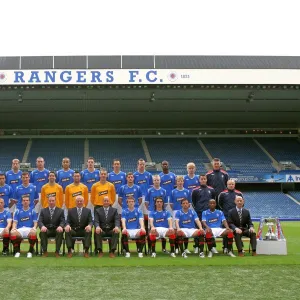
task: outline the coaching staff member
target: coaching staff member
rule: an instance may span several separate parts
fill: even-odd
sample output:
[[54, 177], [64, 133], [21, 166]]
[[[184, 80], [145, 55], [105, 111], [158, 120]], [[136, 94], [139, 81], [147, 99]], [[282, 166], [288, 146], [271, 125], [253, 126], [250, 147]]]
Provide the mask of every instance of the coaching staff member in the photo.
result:
[[102, 257], [103, 255], [102, 247], [103, 245], [102, 241], [103, 237], [111, 237], [110, 245], [110, 251], [109, 255], [111, 258], [116, 257], [114, 253], [116, 249], [119, 236], [120, 220], [117, 209], [110, 206], [111, 201], [107, 195], [103, 199], [103, 206], [95, 209], [95, 221], [94, 219], [95, 227], [95, 233], [96, 249], [98, 252], [98, 257]]
[[68, 257], [71, 258], [72, 256], [72, 252], [71, 250], [73, 246], [73, 242], [72, 237], [80, 237], [84, 238], [84, 251], [85, 249], [84, 257], [88, 258], [89, 256], [88, 252], [91, 244], [91, 235], [93, 223], [92, 218], [91, 210], [85, 207], [83, 207], [84, 203], [84, 198], [81, 196], [76, 196], [76, 207], [68, 210], [68, 215], [65, 230], [66, 242], [68, 250]]
[[226, 189], [226, 185], [228, 180], [229, 180], [229, 176], [227, 172], [221, 169], [221, 162], [219, 158], [214, 158], [212, 163], [213, 165], [213, 170], [210, 171], [206, 173], [207, 179], [207, 185], [213, 187], [216, 193], [217, 198], [219, 194]]
[[41, 246], [43, 253], [43, 258], [48, 256], [47, 248], [48, 242], [48, 237], [55, 237], [56, 247], [55, 256], [59, 258], [59, 253], [61, 246], [63, 238], [63, 230], [65, 223], [64, 210], [56, 206], [56, 199], [53, 195], [48, 198], [48, 207], [41, 210], [38, 221], [38, 225], [40, 229]]
[[229, 226], [234, 232], [235, 239], [238, 252], [238, 256], [244, 256], [242, 245], [242, 239], [241, 241], [242, 236], [250, 237], [250, 242], [252, 250], [252, 255], [256, 257], [256, 246], [257, 242], [256, 239], [256, 235], [251, 218], [249, 210], [244, 208], [244, 199], [240, 196], [236, 196], [235, 201], [236, 207], [229, 211], [228, 220]]

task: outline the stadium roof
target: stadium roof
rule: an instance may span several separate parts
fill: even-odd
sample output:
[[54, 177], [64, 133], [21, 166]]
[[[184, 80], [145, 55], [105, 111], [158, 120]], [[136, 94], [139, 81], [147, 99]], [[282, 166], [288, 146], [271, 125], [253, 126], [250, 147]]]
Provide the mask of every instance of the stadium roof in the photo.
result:
[[[250, 86], [221, 85], [217, 86], [208, 85], [200, 86], [164, 86], [160, 85], [136, 86], [114, 86], [61, 86], [57, 87], [37, 86], [16, 87], [2, 88], [0, 95], [0, 129], [7, 129], [86, 129], [97, 128], [101, 129], [144, 128], [214, 128], [218, 129], [231, 128], [300, 128], [300, 86]], [[181, 69], [210, 68], [227, 69], [300, 69], [300, 57], [291, 57], [197, 56], [66, 56], [45, 57], [0, 57], [0, 70], [8, 70], [69, 69], [116, 69], [120, 68], [143, 69]]]
[[292, 56], [205, 56], [162, 56], [157, 56], [50, 56], [0, 57], [0, 70], [35, 69], [125, 69], [150, 69], [154, 68], [159, 69], [300, 69], [300, 57]]

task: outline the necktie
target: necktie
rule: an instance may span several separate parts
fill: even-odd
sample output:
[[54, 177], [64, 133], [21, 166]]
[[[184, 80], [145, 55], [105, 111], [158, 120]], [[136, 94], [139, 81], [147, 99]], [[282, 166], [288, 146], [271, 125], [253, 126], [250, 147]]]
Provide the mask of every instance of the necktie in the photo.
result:
[[242, 210], [240, 209], [239, 208], [238, 212], [240, 223], [241, 226], [242, 224]]
[[108, 208], [105, 208], [105, 216], [107, 220], [108, 212]]
[[53, 216], [54, 212], [54, 209], [52, 208], [50, 208], [50, 215], [51, 221]]
[[78, 211], [78, 221], [80, 222], [82, 212], [82, 208], [79, 208]]

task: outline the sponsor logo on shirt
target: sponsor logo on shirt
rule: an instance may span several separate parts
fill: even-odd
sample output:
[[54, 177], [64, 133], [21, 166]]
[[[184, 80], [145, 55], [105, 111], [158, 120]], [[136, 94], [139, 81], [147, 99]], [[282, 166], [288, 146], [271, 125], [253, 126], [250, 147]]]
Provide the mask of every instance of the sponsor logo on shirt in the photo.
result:
[[91, 183], [96, 181], [95, 178], [93, 179], [89, 179], [88, 178], [87, 183]]
[[156, 222], [159, 223], [160, 222], [164, 222], [166, 220], [163, 218], [159, 218], [161, 219], [156, 219]]
[[182, 224], [186, 224], [191, 223], [191, 220], [184, 220], [183, 219]]
[[129, 196], [134, 196], [134, 193], [126, 193], [125, 195], [127, 199]]
[[77, 196], [82, 195], [82, 191], [79, 191], [74, 193], [73, 192], [72, 197], [76, 197]]
[[128, 221], [128, 223], [133, 222], [134, 222], [138, 219], [135, 217], [131, 218], [129, 218]]
[[[0, 196], [5, 196], [6, 195], [3, 191], [1, 194], [0, 192]], [[6, 193], [6, 190], [5, 191]]]
[[28, 216], [26, 217], [24, 217], [19, 220], [22, 222], [24, 222], [30, 220], [30, 217]]
[[46, 180], [45, 178], [39, 178], [38, 177], [37, 182], [42, 182]]
[[0, 223], [4, 223], [4, 219], [0, 219]]
[[113, 183], [114, 185], [119, 184], [123, 183], [122, 182], [121, 180], [115, 180], [117, 181], [113, 181]]
[[65, 182], [70, 181], [70, 178], [62, 178], [62, 180], [60, 181]]
[[14, 184], [19, 183], [19, 180], [17, 179], [13, 180], [10, 180], [10, 184]]
[[108, 190], [103, 190], [105, 191], [101, 191], [97, 194], [100, 196], [109, 194], [108, 193]]
[[144, 178], [144, 180], [139, 180], [138, 182], [139, 186], [141, 184], [143, 184], [147, 182]]
[[51, 193], [47, 194], [47, 198], [51, 197], [55, 197], [56, 196], [56, 192]]
[[189, 184], [188, 189], [193, 189], [197, 187], [197, 185], [190, 185]]
[[214, 223], [218, 221], [218, 218], [213, 218], [215, 219], [211, 219], [207, 222], [211, 223]]
[[180, 202], [184, 199], [186, 198], [184, 197], [180, 197], [176, 199], [178, 200], [176, 201]]
[[168, 181], [163, 182], [163, 185], [171, 184], [173, 182], [170, 180], [166, 180]]

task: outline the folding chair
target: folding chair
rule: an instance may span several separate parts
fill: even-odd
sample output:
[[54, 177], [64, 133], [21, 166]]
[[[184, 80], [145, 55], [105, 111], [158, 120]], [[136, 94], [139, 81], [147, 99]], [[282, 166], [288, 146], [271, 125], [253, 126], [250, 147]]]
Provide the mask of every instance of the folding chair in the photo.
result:
[[[77, 253], [79, 253], [79, 246], [81, 243], [84, 244], [84, 239], [86, 238], [82, 237], [72, 236], [73, 246], [74, 244], [74, 251], [75, 249], [75, 245], [78, 247], [76, 247], [77, 249]], [[92, 242], [91, 242], [89, 250], [91, 256], [93, 253], [92, 246]], [[63, 248], [65, 248], [65, 243], [66, 243], [64, 239], [63, 243], [63, 245], [64, 243]]]
[[[55, 237], [48, 237], [48, 245], [50, 244], [54, 244], [54, 245], [56, 244]], [[62, 253], [63, 257], [65, 254], [65, 239], [63, 236], [62, 245], [63, 249]], [[40, 255], [44, 254], [43, 253], [42, 249], [41, 240], [40, 241]]]

